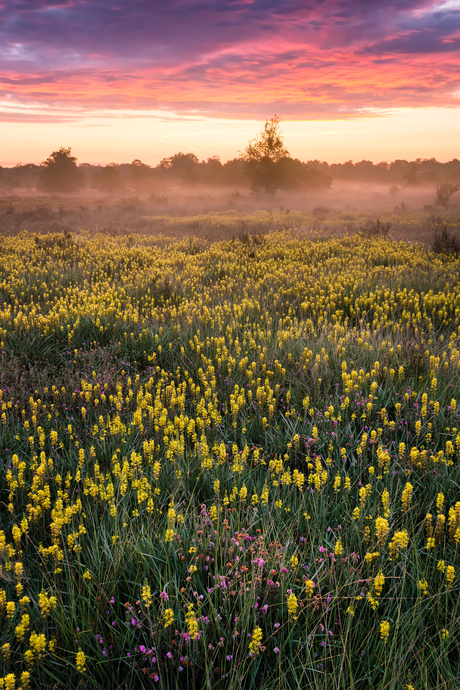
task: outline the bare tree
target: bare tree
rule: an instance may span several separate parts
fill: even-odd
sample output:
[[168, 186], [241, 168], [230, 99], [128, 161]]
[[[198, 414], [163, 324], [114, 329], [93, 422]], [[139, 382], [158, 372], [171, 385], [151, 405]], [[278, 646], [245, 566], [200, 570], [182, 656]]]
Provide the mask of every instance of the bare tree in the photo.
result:
[[436, 192], [437, 197], [436, 200], [436, 204], [445, 208], [447, 207], [450, 197], [456, 192], [460, 190], [460, 184], [454, 185], [448, 182], [444, 182], [437, 187]]

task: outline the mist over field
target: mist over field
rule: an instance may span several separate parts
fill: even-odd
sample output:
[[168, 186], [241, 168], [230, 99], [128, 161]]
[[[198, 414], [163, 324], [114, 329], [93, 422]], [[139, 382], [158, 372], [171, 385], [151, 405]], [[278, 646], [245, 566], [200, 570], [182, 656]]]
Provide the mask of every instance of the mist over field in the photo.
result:
[[0, 197], [0, 233], [17, 234], [24, 230], [33, 233], [79, 233], [83, 231], [96, 232], [112, 235], [137, 233], [166, 235], [175, 237], [198, 236], [211, 240], [230, 239], [244, 232], [267, 233], [274, 230], [290, 228], [302, 232], [312, 229], [321, 230], [325, 236], [357, 234], [370, 219], [379, 219], [391, 225], [390, 235], [393, 239], [421, 242], [428, 246], [432, 243], [435, 231], [447, 222], [449, 227], [458, 226], [460, 214], [460, 194], [452, 195], [446, 208], [437, 204], [435, 184], [424, 184], [411, 188], [342, 180], [333, 180], [329, 189], [281, 190], [270, 196], [254, 193], [246, 186], [217, 187], [204, 184], [190, 186], [182, 183], [156, 186], [153, 192], [134, 188], [110, 192], [86, 189], [72, 194], [49, 193], [19, 188]]

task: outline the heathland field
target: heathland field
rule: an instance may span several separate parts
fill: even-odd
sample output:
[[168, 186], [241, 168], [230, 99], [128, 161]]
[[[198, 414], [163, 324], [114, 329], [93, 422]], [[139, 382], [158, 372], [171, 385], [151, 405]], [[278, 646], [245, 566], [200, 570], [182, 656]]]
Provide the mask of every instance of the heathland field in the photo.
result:
[[453, 690], [460, 686], [460, 259], [447, 237], [436, 253], [423, 246], [390, 239], [386, 225], [368, 222], [359, 235], [325, 233], [324, 228], [251, 233], [238, 219], [235, 238], [212, 241], [195, 218], [201, 237], [73, 233], [5, 235], [0, 244], [0, 688], [185, 688], [338, 689]]

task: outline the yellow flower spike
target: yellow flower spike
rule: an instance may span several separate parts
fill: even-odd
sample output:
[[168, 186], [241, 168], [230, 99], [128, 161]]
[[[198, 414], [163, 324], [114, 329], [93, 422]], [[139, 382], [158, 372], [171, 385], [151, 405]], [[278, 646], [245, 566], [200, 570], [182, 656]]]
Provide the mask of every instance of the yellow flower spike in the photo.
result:
[[293, 621], [297, 620], [298, 604], [297, 597], [291, 592], [288, 597], [287, 601], [287, 605], [289, 617], [290, 620]]
[[164, 627], [165, 628], [169, 627], [174, 621], [174, 614], [172, 609], [171, 608], [167, 608], [164, 613], [163, 617], [163, 621]]
[[413, 490], [413, 486], [411, 483], [407, 482], [401, 496], [402, 510], [405, 513], [409, 511], [411, 507], [412, 498]]
[[390, 555], [390, 560], [394, 560], [395, 558], [399, 556], [400, 550], [407, 548], [409, 541], [409, 536], [407, 530], [402, 530], [395, 533], [389, 545]]
[[307, 579], [305, 583], [305, 587], [307, 599], [311, 598], [312, 595], [315, 587], [315, 583], [311, 580]]
[[373, 585], [375, 594], [378, 596], [381, 596], [385, 581], [385, 578], [381, 570], [374, 580], [374, 581]]
[[4, 690], [15, 690], [15, 675], [12, 673], [8, 673], [2, 680]]
[[252, 631], [251, 639], [249, 645], [249, 653], [255, 656], [259, 654], [261, 650], [263, 635], [262, 629], [258, 626]]
[[377, 538], [379, 543], [383, 542], [389, 531], [389, 525], [388, 520], [384, 518], [378, 517], [375, 521], [375, 529]]
[[141, 598], [147, 608], [151, 606], [153, 598], [151, 592], [150, 586], [146, 583], [142, 586], [141, 597]]
[[46, 638], [44, 634], [39, 634], [32, 632], [30, 636], [30, 640], [29, 643], [34, 653], [39, 656], [45, 652], [46, 648], [47, 642]]
[[386, 644], [389, 638], [390, 630], [390, 623], [385, 620], [381, 622], [380, 627], [380, 637], [384, 644]]
[[11, 644], [9, 643], [4, 643], [0, 649], [0, 650], [2, 654], [4, 662], [7, 663], [9, 662], [11, 651]]
[[83, 651], [80, 650], [76, 655], [76, 660], [75, 664], [77, 669], [80, 674], [84, 674], [86, 671], [86, 657]]
[[198, 623], [195, 616], [194, 607], [191, 602], [188, 606], [187, 612], [185, 616], [187, 626], [189, 635], [191, 640], [196, 640], [199, 634], [199, 630]]

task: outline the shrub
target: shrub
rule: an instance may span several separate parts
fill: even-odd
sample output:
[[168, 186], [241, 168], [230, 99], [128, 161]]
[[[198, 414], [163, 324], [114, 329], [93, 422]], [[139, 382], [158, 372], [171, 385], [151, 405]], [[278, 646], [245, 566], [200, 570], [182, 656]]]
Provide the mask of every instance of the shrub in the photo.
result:
[[437, 229], [433, 241], [432, 248], [433, 252], [437, 253], [450, 254], [458, 256], [460, 252], [460, 243], [459, 239], [447, 230], [446, 224], [442, 229]]
[[382, 222], [378, 219], [376, 220], [372, 219], [368, 219], [364, 224], [359, 234], [364, 238], [368, 238], [369, 239], [379, 237], [387, 237], [392, 226], [390, 222]]

